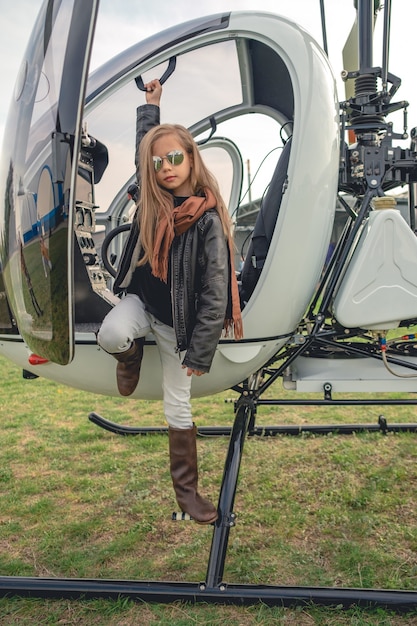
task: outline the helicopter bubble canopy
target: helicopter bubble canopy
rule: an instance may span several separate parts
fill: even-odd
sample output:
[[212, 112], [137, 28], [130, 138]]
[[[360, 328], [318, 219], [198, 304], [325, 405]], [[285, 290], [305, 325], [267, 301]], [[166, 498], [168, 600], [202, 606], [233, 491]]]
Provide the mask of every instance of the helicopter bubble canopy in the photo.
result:
[[[267, 213], [275, 213], [267, 233], [268, 249], [262, 261], [256, 260], [256, 281], [252, 281], [243, 311], [245, 339], [237, 347], [232, 340], [221, 338], [209, 377], [193, 381], [193, 393], [198, 394], [221, 390], [235, 384], [264, 363], [290, 336], [303, 316], [319, 279], [328, 248], [333, 222], [338, 179], [339, 143], [339, 115], [335, 81], [325, 55], [318, 44], [299, 26], [280, 16], [252, 11], [217, 14], [175, 26], [133, 46], [98, 69], [89, 77], [84, 118], [91, 133], [105, 144], [109, 152], [109, 164], [95, 190], [96, 203], [104, 212], [97, 211], [95, 219], [108, 228], [128, 220], [129, 202], [126, 191], [134, 180], [136, 110], [146, 99], [137, 84], [138, 76], [145, 83], [166, 73], [174, 57], [175, 68], [164, 83], [161, 105], [161, 122], [177, 122], [189, 128], [204, 152], [203, 156], [217, 179], [235, 225], [236, 268], [248, 258], [249, 245], [244, 243], [253, 227], [254, 216], [265, 199]], [[138, 397], [146, 397], [157, 378], [147, 381], [144, 370], [138, 389]], [[277, 176], [284, 155], [288, 159], [283, 177]], [[249, 190], [246, 183], [249, 160], [252, 183]], [[119, 258], [123, 247], [115, 244], [113, 254]], [[291, 154], [283, 147], [290, 136]]]
[[[94, 333], [114, 301], [110, 298], [112, 278], [102, 272], [98, 229], [108, 232], [127, 221], [132, 204], [126, 192], [135, 178], [135, 132], [137, 107], [146, 101], [137, 84], [166, 75], [161, 106], [161, 121], [180, 123], [191, 130], [219, 184], [235, 226], [236, 266], [242, 265], [242, 282], [245, 275], [245, 263], [256, 271], [249, 288], [246, 284], [243, 314], [244, 340], [236, 344], [232, 338], [221, 337], [209, 376], [193, 380], [192, 395], [207, 395], [232, 387], [263, 366], [292, 335], [312, 298], [325, 261], [332, 230], [339, 165], [339, 111], [334, 77], [323, 49], [302, 28], [287, 19], [273, 14], [252, 11], [216, 14], [176, 26], [136, 44], [93, 72], [88, 78], [84, 99], [78, 101], [77, 121], [82, 119], [77, 167], [70, 175], [67, 196], [74, 198], [73, 234], [68, 231], [67, 250], [59, 249], [68, 272], [73, 271], [73, 284], [68, 281], [69, 296], [62, 297], [65, 310], [72, 310], [68, 300], [74, 300], [74, 317], [66, 312], [68, 342], [75, 335], [75, 357], [68, 367], [58, 369], [51, 364], [42, 366], [45, 376], [94, 392], [116, 395], [113, 358], [97, 349]], [[134, 397], [159, 398], [161, 393], [160, 362], [154, 340], [149, 336], [145, 348], [146, 363]], [[264, 258], [259, 257], [256, 246], [248, 247], [254, 218], [261, 206], [268, 215], [261, 215], [266, 232], [257, 229], [258, 236], [267, 240]], [[51, 133], [44, 163], [60, 157], [61, 142], [53, 142]], [[33, 306], [27, 293], [13, 296], [14, 309]], [[37, 346], [35, 333], [26, 332], [25, 339], [35, 353], [46, 356]], [[39, 172], [41, 160], [33, 150], [28, 168]], [[109, 255], [120, 260], [121, 247], [117, 243]], [[39, 272], [54, 272], [40, 261]], [[44, 172], [44, 198], [50, 186]], [[63, 85], [67, 84], [65, 76], [59, 76]], [[96, 20], [92, 7], [90, 21]], [[100, 377], [91, 375], [100, 368]]]

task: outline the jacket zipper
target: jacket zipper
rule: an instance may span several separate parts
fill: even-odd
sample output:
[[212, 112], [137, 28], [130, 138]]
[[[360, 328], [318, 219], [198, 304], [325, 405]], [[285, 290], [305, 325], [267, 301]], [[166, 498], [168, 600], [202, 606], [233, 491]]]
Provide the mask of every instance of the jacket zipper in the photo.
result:
[[178, 338], [176, 330], [176, 323], [174, 299], [174, 274], [177, 273], [177, 268], [175, 264], [175, 256], [173, 252], [173, 248], [174, 244], [172, 244], [170, 252], [171, 258], [171, 283], [170, 287], [171, 299], [171, 303], [173, 326], [177, 344], [175, 348], [175, 353], [179, 355], [180, 353], [180, 347], [178, 344]]

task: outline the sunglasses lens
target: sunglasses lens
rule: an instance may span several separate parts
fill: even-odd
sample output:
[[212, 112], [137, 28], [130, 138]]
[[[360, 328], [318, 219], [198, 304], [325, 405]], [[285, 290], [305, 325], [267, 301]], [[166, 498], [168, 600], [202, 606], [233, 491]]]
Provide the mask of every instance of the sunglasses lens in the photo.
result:
[[161, 168], [162, 166], [162, 158], [157, 156], [154, 156], [153, 159], [154, 168], [157, 173]]
[[153, 162], [155, 171], [157, 172], [161, 170], [163, 161], [165, 158], [172, 165], [176, 166], [181, 164], [184, 159], [184, 153], [180, 151], [173, 151], [169, 153], [164, 157], [153, 156]]
[[184, 158], [184, 156], [183, 152], [179, 151], [174, 151], [166, 155], [170, 163], [175, 166], [179, 165], [183, 162]]

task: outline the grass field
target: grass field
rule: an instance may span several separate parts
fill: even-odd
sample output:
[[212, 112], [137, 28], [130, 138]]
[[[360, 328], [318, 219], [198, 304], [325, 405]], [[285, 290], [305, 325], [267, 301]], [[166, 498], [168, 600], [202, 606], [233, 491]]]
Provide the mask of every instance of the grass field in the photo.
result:
[[[2, 400], [0, 407], [0, 575], [195, 581], [204, 581], [213, 529], [170, 521], [176, 506], [168, 469], [168, 443], [166, 435], [119, 437], [94, 426], [87, 418], [92, 410], [111, 420], [130, 425], [164, 426], [161, 403], [104, 397], [74, 390], [43, 379], [24, 381], [18, 368], [0, 357]], [[263, 438], [248, 438], [245, 446], [235, 507], [238, 522], [231, 532], [224, 579], [229, 583], [417, 589], [417, 433], [363, 433], [351, 436], [336, 435]], [[82, 601], [0, 598], [0, 625], [107, 625], [130, 626], [207, 624], [211, 626], [269, 624], [299, 626], [316, 625], [417, 625], [417, 612], [400, 615], [382, 610], [299, 607], [294, 609], [181, 604], [157, 605], [120, 601]], [[259, 407], [258, 424], [271, 425], [290, 423], [375, 423], [382, 411], [389, 422], [417, 422], [417, 410], [411, 407], [339, 407], [330, 408], [288, 407]], [[228, 439], [207, 437], [198, 439], [202, 491], [216, 500], [221, 480]], [[231, 392], [193, 401], [197, 425], [232, 425], [232, 405], [224, 402]], [[272, 398], [285, 394], [277, 383], [268, 393]]]

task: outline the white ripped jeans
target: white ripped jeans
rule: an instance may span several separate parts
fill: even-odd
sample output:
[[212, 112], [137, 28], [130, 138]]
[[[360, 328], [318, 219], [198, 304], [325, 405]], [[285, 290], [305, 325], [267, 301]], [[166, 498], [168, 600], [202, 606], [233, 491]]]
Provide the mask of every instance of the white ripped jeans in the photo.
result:
[[143, 303], [136, 294], [127, 294], [105, 317], [98, 334], [97, 339], [100, 346], [107, 352], [112, 354], [126, 351], [131, 345], [134, 339], [145, 337], [149, 332], [153, 333], [159, 350], [162, 367], [163, 378], [162, 383], [164, 412], [166, 420], [171, 427], [184, 429], [193, 427], [190, 402], [191, 378], [186, 374], [187, 370], [182, 368], [181, 361], [175, 350], [176, 346], [176, 339], [174, 329], [158, 320], [153, 315], [146, 311]]

